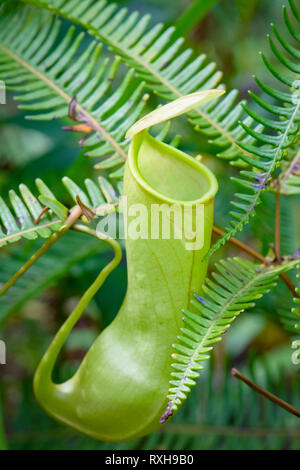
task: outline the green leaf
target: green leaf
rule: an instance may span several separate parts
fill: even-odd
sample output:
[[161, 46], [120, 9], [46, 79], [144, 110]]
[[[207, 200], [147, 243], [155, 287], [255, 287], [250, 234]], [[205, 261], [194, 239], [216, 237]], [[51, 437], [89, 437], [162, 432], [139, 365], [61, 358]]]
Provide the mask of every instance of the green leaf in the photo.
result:
[[56, 200], [43, 195], [42, 194], [39, 198], [40, 202], [45, 206], [50, 208], [57, 217], [61, 220], [66, 220], [68, 215], [68, 209], [62, 204], [58, 201]]
[[135, 123], [126, 133], [126, 137], [130, 137], [159, 123], [163, 122], [185, 113], [196, 107], [211, 101], [221, 96], [225, 93], [223, 90], [209, 90], [205, 91], [202, 91], [183, 96], [163, 106], [156, 109], [145, 116]]

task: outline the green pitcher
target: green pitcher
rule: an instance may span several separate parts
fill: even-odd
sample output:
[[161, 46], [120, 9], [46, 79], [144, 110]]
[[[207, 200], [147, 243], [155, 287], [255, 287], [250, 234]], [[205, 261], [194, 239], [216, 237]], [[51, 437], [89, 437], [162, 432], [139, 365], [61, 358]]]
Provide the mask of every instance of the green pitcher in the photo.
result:
[[135, 124], [128, 134], [133, 136], [125, 169], [123, 206], [124, 214], [128, 279], [127, 293], [119, 312], [111, 324], [102, 332], [88, 351], [74, 376], [63, 384], [53, 384], [52, 373], [57, 357], [67, 337], [89, 301], [121, 259], [121, 251], [117, 242], [104, 236], [99, 236], [111, 245], [115, 253], [114, 259], [104, 268], [55, 337], [37, 369], [34, 380], [34, 388], [37, 399], [45, 410], [56, 419], [94, 438], [107, 441], [121, 441], [134, 439], [160, 428], [160, 418], [166, 407], [172, 359], [172, 346], [183, 325], [182, 309], [187, 307], [192, 293], [200, 291], [206, 275], [207, 263], [204, 258], [210, 247], [213, 218], [214, 197], [217, 190], [217, 182], [211, 171], [201, 163], [182, 152], [155, 139], [146, 131], [150, 126], [175, 116], [222, 94], [221, 90], [211, 90], [183, 97], [158, 109]]

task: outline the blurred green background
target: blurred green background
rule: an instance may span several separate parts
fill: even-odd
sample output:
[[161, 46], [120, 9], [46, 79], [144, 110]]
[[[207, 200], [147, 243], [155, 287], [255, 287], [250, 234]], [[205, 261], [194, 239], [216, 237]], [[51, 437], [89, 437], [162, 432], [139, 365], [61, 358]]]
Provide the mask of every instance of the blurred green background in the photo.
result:
[[[101, 443], [85, 437], [55, 422], [42, 411], [34, 399], [32, 388], [33, 373], [50, 340], [82, 294], [111, 255], [99, 242], [87, 240], [85, 236], [70, 232], [52, 248], [0, 301], [1, 314], [7, 316], [0, 333], [7, 346], [7, 364], [0, 366], [0, 386], [4, 441], [9, 449], [292, 449], [300, 449], [300, 428], [298, 419], [261, 398], [230, 376], [231, 367], [237, 367], [263, 386], [300, 408], [299, 375], [291, 360], [291, 336], [282, 323], [283, 312], [288, 312], [292, 304], [291, 296], [285, 285], [280, 282], [275, 291], [258, 302], [256, 307], [238, 318], [217, 348], [199, 383], [178, 415], [159, 432], [138, 441], [119, 444]], [[252, 74], [269, 80], [258, 53], [261, 49], [268, 54], [266, 34], [270, 32], [270, 21], [282, 27], [281, 0], [231, 0], [207, 1], [207, 11], [201, 20], [186, 13], [192, 4], [191, 0], [119, 0], [118, 4], [143, 13], [151, 13], [153, 24], [161, 21], [177, 25], [187, 38], [187, 45], [195, 50], [197, 54], [204, 53], [224, 72], [224, 82], [229, 90], [234, 87], [239, 88], [241, 97], [247, 97], [247, 89], [255, 90]], [[93, 162], [81, 155], [75, 137], [61, 131], [61, 123], [54, 122], [38, 123], [27, 121], [9, 94], [6, 106], [0, 105], [0, 180], [1, 194], [5, 199], [10, 188], [16, 189], [22, 181], [33, 190], [35, 177], [40, 177], [51, 187], [57, 188], [56, 194], [69, 203], [60, 181], [66, 174], [80, 184], [88, 176], [94, 177]], [[119, 308], [126, 290], [126, 264], [123, 260], [90, 305], [69, 339], [56, 371], [57, 379], [63, 379], [70, 375], [101, 329], [110, 323]], [[230, 201], [237, 188], [229, 181], [230, 176], [238, 174], [237, 170], [214, 157], [215, 150], [182, 119], [174, 124], [172, 132], [183, 136], [181, 148], [191, 154], [203, 153], [205, 162], [214, 170], [219, 180], [220, 188], [216, 203], [216, 225], [222, 227], [226, 224]], [[254, 220], [239, 238], [266, 254], [273, 237], [274, 214], [274, 195], [266, 194]], [[282, 198], [282, 248], [285, 254], [292, 254], [300, 245], [299, 197]], [[7, 279], [39, 246], [40, 242], [20, 242], [13, 246], [2, 248], [0, 253], [1, 281]], [[221, 257], [240, 254], [235, 247], [226, 246], [217, 253], [211, 263]]]

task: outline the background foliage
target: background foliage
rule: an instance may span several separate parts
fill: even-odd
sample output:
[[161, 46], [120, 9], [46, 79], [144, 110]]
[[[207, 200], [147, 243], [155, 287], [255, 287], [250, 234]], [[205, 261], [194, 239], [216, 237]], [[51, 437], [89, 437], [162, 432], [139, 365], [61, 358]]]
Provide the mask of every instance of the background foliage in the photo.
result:
[[[300, 436], [299, 419], [260, 398], [230, 376], [230, 367], [237, 367], [269, 390], [300, 408], [300, 384], [296, 366], [291, 363], [291, 343], [294, 331], [289, 315], [292, 299], [287, 287], [280, 281], [274, 290], [236, 320], [222, 342], [215, 349], [209, 365], [183, 408], [161, 431], [139, 441], [111, 445], [91, 440], [55, 422], [44, 413], [35, 402], [32, 391], [32, 376], [46, 346], [80, 295], [92, 281], [110, 256], [100, 244], [76, 233], [70, 233], [64, 237], [19, 280], [15, 287], [0, 299], [0, 320], [7, 318], [1, 326], [1, 336], [7, 343], [7, 365], [0, 368], [1, 380], [0, 385], [4, 430], [2, 444], [12, 449], [105, 449], [109, 448], [136, 449], [299, 449]], [[272, 0], [209, 1], [197, 17], [186, 13], [193, 2], [186, 0], [142, 0], [117, 0], [118, 5], [152, 15], [151, 25], [163, 21], [169, 24], [177, 24], [180, 31], [187, 36], [187, 42], [198, 54], [205, 53], [224, 73], [223, 79], [229, 90], [235, 86], [240, 92], [240, 98], [247, 98], [247, 90], [259, 91], [252, 77], [253, 73], [264, 80], [268, 75], [258, 54], [262, 50], [272, 60], [266, 41], [270, 21], [282, 25], [281, 2]], [[93, 169], [94, 161], [83, 156], [78, 149], [77, 136], [62, 132], [60, 123], [55, 121], [43, 122], [27, 121], [8, 93], [6, 106], [0, 104], [0, 188], [3, 196], [23, 182], [32, 190], [34, 178], [42, 178], [50, 188], [56, 188], [56, 197], [67, 204], [70, 200], [59, 181], [66, 175], [81, 185], [86, 177], [94, 178], [105, 172]], [[101, 329], [111, 322], [123, 299], [126, 287], [126, 266], [124, 261], [107, 281], [72, 334], [56, 372], [59, 379], [68, 377]], [[239, 174], [238, 169], [215, 157], [219, 149], [191, 127], [183, 118], [172, 125], [170, 138], [182, 135], [181, 148], [192, 155], [202, 152], [206, 164], [213, 169], [219, 181], [220, 188], [216, 201], [216, 226], [224, 227], [228, 222], [229, 201], [240, 188], [228, 179]], [[265, 193], [256, 215], [239, 238], [267, 256], [274, 232], [274, 194]], [[299, 212], [300, 194], [292, 197], [282, 197], [282, 251], [292, 255], [300, 245], [300, 223]], [[24, 240], [18, 244], [1, 248], [1, 282], [5, 282], [37, 248], [39, 241]], [[214, 255], [213, 261], [232, 255], [246, 256], [228, 244]], [[120, 65], [117, 82], [112, 84], [112, 92], [126, 75], [126, 67]], [[158, 96], [151, 96], [149, 105], [153, 106], [159, 102]], [[115, 58], [105, 45], [103, 56]], [[23, 6], [10, 1], [8, 6], [14, 10]], [[63, 31], [67, 31], [69, 22], [62, 20]], [[85, 37], [83, 46], [90, 41]]]

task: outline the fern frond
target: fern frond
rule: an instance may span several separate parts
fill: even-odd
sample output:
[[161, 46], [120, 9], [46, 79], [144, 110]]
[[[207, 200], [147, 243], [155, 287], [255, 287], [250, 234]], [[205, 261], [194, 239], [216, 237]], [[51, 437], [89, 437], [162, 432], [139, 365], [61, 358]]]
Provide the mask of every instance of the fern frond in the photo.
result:
[[121, 165], [126, 157], [128, 142], [124, 138], [126, 131], [139, 118], [145, 103], [142, 95], [143, 83], [134, 78], [133, 70], [129, 71], [117, 89], [113, 93], [109, 91], [118, 69], [119, 58], [111, 64], [107, 58], [101, 59], [101, 44], [91, 43], [82, 52], [80, 47], [84, 37], [83, 33], [76, 35], [74, 26], [70, 27], [64, 37], [60, 38], [60, 21], [45, 12], [34, 11], [34, 16], [30, 8], [25, 8], [22, 15], [3, 15], [0, 21], [0, 76], [10, 90], [17, 92], [16, 99], [22, 102], [20, 108], [30, 112], [28, 118], [38, 120], [48, 120], [67, 117], [70, 104], [76, 95], [76, 120], [83, 122], [93, 131], [83, 145], [87, 156], [103, 158], [110, 157], [106, 160], [105, 169]]
[[[21, 238], [30, 239], [35, 239], [39, 237], [45, 238], [49, 238], [53, 231], [57, 231], [61, 227], [63, 222], [68, 217], [68, 208], [57, 199], [49, 188], [41, 179], [37, 179], [35, 183], [38, 190], [38, 194], [34, 195], [25, 184], [21, 184], [19, 187], [20, 192], [19, 196], [13, 189], [9, 193], [10, 207], [0, 195], [0, 220], [2, 224], [0, 231], [0, 247], [10, 243], [18, 242]], [[88, 208], [93, 209], [96, 217], [99, 210], [104, 205], [115, 203], [118, 198], [118, 191], [105, 178], [100, 176], [97, 183], [89, 179], [85, 179], [85, 190], [78, 186], [74, 181], [67, 177], [62, 179], [64, 185], [75, 204], [77, 204], [76, 195]], [[34, 223], [46, 206], [50, 207], [50, 211], [42, 215], [38, 224]]]
[[[265, 129], [263, 132], [258, 132], [243, 122], [239, 122], [247, 134], [255, 139], [256, 145], [246, 143], [238, 141], [238, 145], [246, 151], [248, 155], [242, 154], [241, 157], [253, 170], [241, 170], [241, 177], [231, 179], [241, 185], [243, 192], [236, 194], [236, 200], [231, 202], [235, 210], [228, 213], [234, 218], [230, 223], [231, 227], [227, 227], [225, 235], [220, 238], [210, 251], [210, 255], [223, 245], [238, 232], [242, 231], [245, 226], [255, 214], [255, 207], [261, 203], [261, 195], [266, 189], [286, 153], [286, 149], [292, 145], [298, 137], [300, 117], [300, 105], [299, 92], [295, 100], [295, 94], [292, 90], [300, 70], [297, 61], [299, 55], [279, 33], [276, 27], [272, 25], [275, 36], [287, 53], [293, 53], [293, 61], [280, 51], [272, 38], [268, 36], [269, 43], [272, 51], [281, 66], [286, 70], [287, 74], [280, 69], [271, 64], [265, 56], [261, 54], [265, 65], [269, 72], [282, 84], [289, 87], [289, 92], [284, 92], [270, 87], [257, 78], [255, 78], [258, 85], [272, 100], [276, 99], [279, 104], [275, 105], [250, 92], [250, 96], [263, 112], [267, 111], [273, 117], [266, 117], [252, 110], [244, 104], [243, 107], [247, 114]], [[290, 22], [285, 7], [284, 12], [285, 21], [292, 38], [298, 37], [298, 43], [300, 43], [300, 37]], [[289, 182], [291, 186], [298, 185], [298, 174], [292, 176]], [[294, 14], [296, 10], [293, 0], [289, 0]], [[300, 14], [296, 18], [300, 24]]]
[[[293, 94], [273, 89], [256, 78], [258, 84], [272, 99], [276, 98], [279, 102], [278, 106], [265, 101], [252, 93], [252, 98], [263, 110], [273, 114], [271, 119], [252, 111], [244, 102], [234, 105], [238, 92], [232, 91], [226, 97], [208, 104], [200, 109], [190, 111], [189, 116], [194, 126], [205, 133], [215, 145], [219, 146], [224, 158], [237, 158], [237, 163], [241, 162], [254, 168], [250, 171], [243, 171], [237, 181], [243, 186], [243, 192], [236, 194], [237, 200], [232, 202], [235, 209], [230, 214], [233, 218], [224, 236], [220, 238], [210, 251], [210, 255], [237, 233], [241, 231], [255, 213], [255, 208], [260, 202], [260, 198], [283, 156], [286, 148], [291, 145], [298, 131], [299, 114], [299, 102], [293, 103]], [[140, 78], [146, 81], [148, 87], [164, 98], [170, 100], [199, 89], [217, 87], [220, 79], [220, 74], [215, 72], [212, 64], [205, 65], [205, 58], [201, 56], [192, 61], [190, 51], [181, 51], [182, 39], [172, 42], [173, 28], [165, 28], [161, 24], [146, 33], [148, 17], [143, 17], [138, 21], [136, 13], [128, 16], [125, 8], [116, 13], [117, 5], [92, 0], [80, 5], [76, 0], [37, 0], [27, 2], [45, 8], [86, 28], [92, 35], [106, 43], [124, 59], [128, 65], [135, 69]], [[281, 64], [293, 73], [297, 73], [297, 66], [278, 49], [273, 39], [269, 38], [271, 49]], [[297, 78], [277, 71], [263, 55], [263, 59], [267, 68], [278, 80], [291, 87]], [[273, 25], [274, 34], [283, 47], [290, 53], [291, 48]], [[286, 20], [291, 36], [297, 36], [294, 26]], [[244, 109], [248, 116], [240, 121]], [[292, 10], [295, 14], [295, 4], [290, 0]], [[109, 161], [115, 164], [115, 155]], [[95, 143], [92, 136], [91, 144]], [[118, 170], [115, 176], [119, 177]]]
[[190, 387], [196, 384], [195, 379], [200, 375], [199, 371], [203, 368], [203, 361], [209, 359], [213, 344], [220, 341], [222, 334], [226, 332], [236, 317], [246, 309], [255, 306], [254, 301], [260, 298], [274, 287], [277, 279], [280, 274], [291, 269], [296, 265], [297, 261], [291, 261], [279, 266], [268, 266], [260, 265], [238, 258], [223, 260], [216, 265], [217, 271], [212, 274], [214, 281], [207, 279], [203, 288], [204, 296], [195, 295], [195, 299], [191, 300], [189, 310], [183, 310], [185, 326], [181, 329], [182, 335], [178, 337], [180, 342], [174, 345], [175, 353], [171, 355], [176, 361], [171, 365], [175, 370], [171, 374], [168, 406], [160, 421], [165, 422], [181, 404], [190, 391]]
[[[51, 11], [57, 15], [81, 26], [97, 39], [106, 44], [130, 67], [134, 69], [139, 77], [146, 82], [147, 88], [169, 102], [191, 92], [219, 87], [222, 75], [221, 71], [216, 70], [216, 64], [207, 61], [205, 54], [195, 57], [192, 50], [183, 48], [184, 38], [178, 38], [174, 27], [166, 27], [163, 23], [159, 23], [149, 28], [150, 15], [140, 16], [138, 12], [128, 13], [126, 8], [118, 9], [118, 4], [105, 1], [87, 0], [81, 3], [76, 0], [22, 0], [25, 2]], [[255, 122], [252, 118], [243, 114], [242, 102], [237, 102], [238, 90], [232, 90], [227, 96], [191, 112], [187, 113], [193, 126], [207, 137], [209, 141], [219, 148], [219, 156], [226, 159], [235, 159], [244, 153], [248, 155], [247, 151], [237, 145], [236, 141], [253, 144], [256, 140], [244, 130], [238, 123], [241, 118], [246, 126], [250, 126]], [[255, 127], [255, 132], [260, 132], [262, 128], [260, 124]]]

